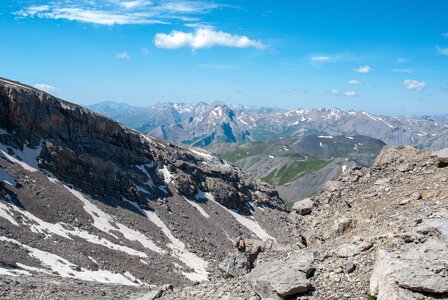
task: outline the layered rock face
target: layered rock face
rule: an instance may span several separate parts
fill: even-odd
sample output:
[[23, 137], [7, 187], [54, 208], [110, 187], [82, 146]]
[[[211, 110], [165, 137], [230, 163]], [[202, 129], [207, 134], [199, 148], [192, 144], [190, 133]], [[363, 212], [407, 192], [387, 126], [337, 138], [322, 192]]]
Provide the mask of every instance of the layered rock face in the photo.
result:
[[[52, 173], [64, 181], [72, 184], [92, 195], [104, 195], [117, 198], [124, 197], [145, 206], [143, 198], [153, 200], [165, 196], [164, 190], [157, 187], [164, 184], [164, 178], [156, 170], [167, 168], [167, 172], [172, 172], [173, 184], [178, 186], [185, 196], [192, 198], [198, 193], [198, 187], [204, 192], [211, 192], [218, 202], [231, 209], [247, 210], [246, 203], [255, 199], [268, 206], [280, 209], [284, 208], [275, 191], [266, 186], [259, 186], [252, 180], [216, 157], [157, 139], [150, 138], [81, 107], [55, 98], [50, 95], [22, 85], [4, 83], [0, 93], [0, 126], [9, 132], [14, 132], [13, 136], [3, 136], [3, 143], [20, 148], [24, 145], [30, 148], [43, 148], [38, 158], [39, 166]], [[146, 187], [150, 193], [138, 193], [138, 187], [146, 178], [148, 173], [153, 182]], [[252, 195], [251, 191], [261, 191]]]
[[[279, 243], [290, 239], [289, 234], [293, 226], [276, 191], [246, 176], [237, 169], [211, 154], [144, 135], [81, 107], [64, 101], [20, 83], [1, 78], [0, 83], [0, 243], [3, 251], [0, 255], [0, 290], [5, 291], [0, 297], [19, 299], [28, 295], [26, 286], [32, 282], [57, 298], [98, 297], [95, 291], [100, 284], [127, 285], [131, 293], [149, 285], [182, 284], [194, 281], [206, 281], [218, 263], [232, 247], [232, 242], [238, 238], [252, 238]], [[114, 288], [117, 300], [125, 296], [126, 289]], [[80, 283], [87, 288], [82, 291], [70, 290], [70, 285]], [[61, 281], [61, 287], [52, 285], [54, 278]], [[57, 294], [64, 290], [69, 288], [68, 294]], [[18, 280], [9, 280], [14, 275]]]

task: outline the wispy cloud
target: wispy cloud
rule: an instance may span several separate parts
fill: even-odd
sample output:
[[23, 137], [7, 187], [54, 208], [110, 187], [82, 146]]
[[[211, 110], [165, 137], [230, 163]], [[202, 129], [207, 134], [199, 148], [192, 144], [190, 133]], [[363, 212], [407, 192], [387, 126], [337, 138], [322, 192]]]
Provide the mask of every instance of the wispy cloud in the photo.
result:
[[409, 62], [409, 59], [401, 57], [400, 57], [398, 58], [397, 58], [395, 62], [396, 64], [400, 64], [404, 63]]
[[361, 59], [358, 55], [350, 53], [336, 53], [330, 54], [318, 53], [314, 53], [306, 57], [306, 60], [312, 64], [319, 63], [335, 63], [342, 62], [357, 61]]
[[129, 59], [130, 57], [127, 52], [118, 52], [115, 57], [119, 59]]
[[140, 50], [140, 52], [142, 55], [146, 55], [145, 56], [150, 54], [150, 51], [146, 48], [142, 47]]
[[356, 80], [351, 80], [347, 81], [348, 84], [353, 85], [362, 85], [363, 83], [362, 81]]
[[358, 95], [357, 92], [352, 90], [346, 91], [341, 90], [337, 89], [332, 89], [329, 93], [334, 96], [341, 96], [352, 97], [356, 97]]
[[408, 89], [414, 91], [418, 91], [422, 90], [426, 87], [426, 83], [415, 80], [409, 79], [407, 79], [403, 81], [403, 86]]
[[113, 25], [136, 24], [143, 24], [166, 23], [160, 20], [152, 19], [150, 14], [144, 13], [131, 13], [115, 11], [107, 11], [74, 7], [53, 7], [46, 6], [47, 8], [45, 9], [33, 7], [29, 7], [27, 10], [23, 10], [16, 13], [17, 16], [26, 17], [35, 17], [39, 18], [74, 21], [85, 23], [89, 23], [101, 25]]
[[47, 84], [41, 83], [37, 83], [39, 84], [35, 84], [34, 87], [43, 91], [48, 92], [46, 93], [51, 93], [56, 91], [56, 88], [54, 86]]
[[392, 69], [392, 72], [399, 73], [411, 73], [415, 71], [412, 69]]
[[191, 13], [198, 14], [208, 12], [214, 9], [221, 7], [222, 5], [214, 2], [204, 1], [182, 0], [174, 1], [160, 1], [160, 4], [155, 9], [163, 12], [180, 13]]
[[442, 37], [446, 39], [448, 39], [448, 32], [444, 33], [442, 33]]
[[135, 9], [135, 8], [148, 6], [154, 4], [150, 1], [140, 0], [136, 0], [132, 1], [116, 1], [117, 4], [127, 9]]
[[365, 65], [354, 69], [355, 72], [360, 73], [369, 73], [373, 70], [372, 69], [370, 66], [366, 65]]
[[327, 62], [331, 61], [332, 58], [329, 56], [322, 55], [320, 56], [311, 56], [310, 59], [311, 61], [316, 62]]
[[439, 47], [437, 46], [436, 48], [438, 53], [444, 56], [448, 56], [448, 47], [446, 48]]
[[213, 2], [199, 0], [195, 1], [182, 0], [164, 1], [131, 0], [127, 1], [113, 0], [104, 1], [100, 0], [88, 0], [70, 1], [66, 0], [64, 1], [55, 1], [45, 5], [34, 5], [28, 6], [14, 13], [18, 18], [34, 18], [51, 19], [72, 21], [102, 25], [149, 24], [163, 24], [170, 23], [172, 19], [179, 20], [197, 20], [199, 15], [207, 13], [221, 5]]
[[219, 46], [223, 47], [244, 48], [252, 47], [260, 49], [264, 48], [266, 46], [260, 41], [251, 39], [243, 35], [236, 35], [221, 31], [216, 31], [212, 26], [197, 27], [194, 32], [173, 31], [169, 34], [161, 33], [157, 33], [154, 38], [154, 45], [159, 48], [174, 49], [185, 47], [189, 47], [193, 49], [208, 48]]
[[304, 64], [302, 63], [291, 61], [279, 61], [279, 64], [290, 67], [297, 67], [304, 66]]

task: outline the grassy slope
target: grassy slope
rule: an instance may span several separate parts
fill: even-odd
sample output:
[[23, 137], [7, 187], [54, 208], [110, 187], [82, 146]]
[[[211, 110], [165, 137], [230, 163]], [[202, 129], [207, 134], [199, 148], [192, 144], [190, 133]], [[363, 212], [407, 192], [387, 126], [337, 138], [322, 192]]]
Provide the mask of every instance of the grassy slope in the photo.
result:
[[279, 169], [275, 169], [269, 173], [266, 177], [260, 179], [266, 182], [275, 186], [280, 185], [284, 185], [297, 179], [304, 175], [317, 171], [326, 166], [332, 160], [298, 160], [291, 164], [285, 164]]

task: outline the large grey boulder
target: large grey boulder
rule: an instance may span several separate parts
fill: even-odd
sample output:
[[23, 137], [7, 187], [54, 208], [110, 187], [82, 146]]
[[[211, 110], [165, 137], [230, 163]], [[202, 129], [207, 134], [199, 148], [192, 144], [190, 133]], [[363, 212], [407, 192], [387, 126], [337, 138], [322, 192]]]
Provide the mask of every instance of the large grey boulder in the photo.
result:
[[313, 265], [314, 259], [312, 254], [304, 252], [299, 252], [284, 261], [276, 260], [265, 262], [254, 268], [248, 276], [248, 280], [254, 291], [263, 299], [283, 299], [286, 297], [307, 292], [311, 287], [310, 278], [314, 269]]
[[314, 202], [309, 198], [307, 198], [300, 201], [295, 202], [292, 208], [295, 211], [301, 215], [307, 215], [311, 213], [314, 206]]
[[237, 257], [231, 257], [227, 258], [220, 263], [218, 267], [221, 273], [224, 278], [229, 278], [238, 277], [246, 274], [251, 271], [252, 264], [250, 258], [249, 253], [245, 252], [241, 252]]

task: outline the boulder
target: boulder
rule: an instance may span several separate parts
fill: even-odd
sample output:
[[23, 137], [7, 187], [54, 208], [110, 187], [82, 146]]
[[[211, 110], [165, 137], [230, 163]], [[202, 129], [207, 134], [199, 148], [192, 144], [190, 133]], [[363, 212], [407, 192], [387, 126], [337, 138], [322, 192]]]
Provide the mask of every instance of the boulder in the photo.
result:
[[[448, 254], [447, 242], [448, 224], [448, 220], [444, 219], [425, 219], [417, 228], [417, 232], [428, 235], [421, 243], [406, 243], [394, 249], [384, 250], [380, 249], [377, 253], [374, 268], [370, 280], [370, 294], [377, 296], [377, 300], [390, 299], [415, 299], [415, 293], [423, 293], [431, 295], [435, 298], [442, 298], [448, 294], [448, 286], [447, 269], [446, 265]], [[415, 235], [415, 233], [409, 233], [408, 236]]]
[[383, 148], [375, 160], [373, 166], [376, 168], [382, 168], [386, 167], [391, 168], [397, 168], [399, 165], [401, 170], [406, 171], [410, 170], [412, 167], [412, 163], [417, 163], [431, 159], [432, 155], [430, 152], [424, 151], [420, 151], [414, 147], [410, 146], [389, 146]]
[[232, 278], [241, 276], [249, 273], [252, 267], [252, 264], [250, 260], [249, 253], [243, 252], [235, 257], [231, 257], [227, 258], [218, 265], [219, 270], [224, 278]]
[[302, 215], [307, 215], [311, 213], [314, 206], [314, 202], [309, 198], [308, 198], [295, 202], [292, 208], [295, 211], [299, 214]]
[[264, 299], [283, 299], [289, 296], [307, 292], [311, 287], [310, 277], [311, 277], [314, 270], [313, 264], [314, 262], [314, 258], [312, 254], [304, 252], [298, 252], [285, 261], [276, 260], [264, 262], [252, 270], [252, 272], [248, 275], [248, 280], [254, 291], [257, 294]]

